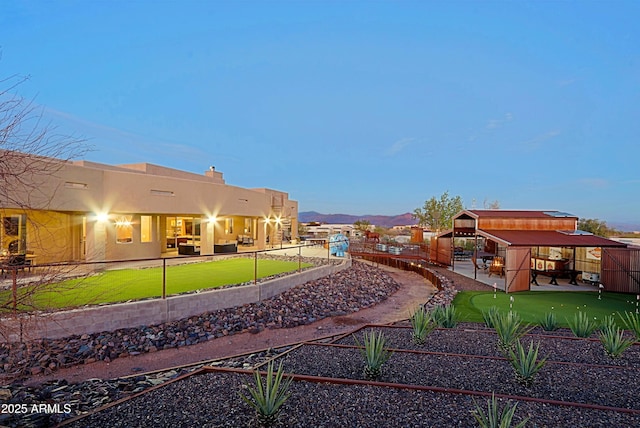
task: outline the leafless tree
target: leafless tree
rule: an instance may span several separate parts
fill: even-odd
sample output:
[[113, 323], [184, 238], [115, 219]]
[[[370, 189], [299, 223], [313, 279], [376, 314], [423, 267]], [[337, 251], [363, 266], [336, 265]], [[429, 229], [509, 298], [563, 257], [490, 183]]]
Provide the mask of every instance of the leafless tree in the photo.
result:
[[[43, 111], [34, 102], [23, 97], [19, 93], [20, 86], [28, 80], [28, 76], [13, 75], [5, 78], [0, 78], [0, 218], [4, 219], [7, 211], [27, 213], [30, 209], [45, 209], [52, 197], [51, 186], [45, 186], [66, 163], [85, 154], [88, 148], [84, 139], [58, 133], [55, 127], [43, 120]], [[42, 270], [38, 278], [31, 278], [28, 284], [19, 284], [16, 280], [17, 267], [11, 272], [11, 265], [4, 265], [3, 276], [9, 271], [13, 277], [10, 294], [4, 293], [5, 298], [0, 298], [0, 317], [16, 316], [18, 307], [30, 307], [29, 300], [40, 286], [45, 286], [52, 282], [52, 278], [60, 278], [60, 271], [55, 269]], [[38, 227], [29, 216], [24, 216], [33, 225], [32, 229], [38, 234]], [[5, 336], [9, 333], [0, 327], [0, 337]]]
[[490, 201], [485, 198], [484, 202], [483, 203], [483, 208], [485, 209], [492, 210], [496, 210], [500, 209], [500, 203], [498, 200]]
[[[58, 133], [51, 124], [43, 123], [42, 110], [36, 107], [33, 102], [18, 94], [18, 88], [29, 78], [15, 75], [0, 80], [0, 208], [34, 208], [32, 202], [34, 196], [51, 175], [60, 170], [68, 160], [84, 155], [87, 150], [85, 140]], [[48, 200], [52, 196], [38, 194], [38, 201]]]

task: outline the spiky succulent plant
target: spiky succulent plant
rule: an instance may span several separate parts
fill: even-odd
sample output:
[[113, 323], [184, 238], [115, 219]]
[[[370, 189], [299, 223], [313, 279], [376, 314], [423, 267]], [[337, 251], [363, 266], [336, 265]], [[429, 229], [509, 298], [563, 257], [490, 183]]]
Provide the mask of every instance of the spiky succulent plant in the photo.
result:
[[364, 377], [369, 380], [375, 380], [380, 378], [382, 374], [382, 367], [384, 363], [388, 361], [392, 354], [392, 352], [386, 349], [386, 339], [384, 335], [381, 331], [368, 333], [366, 331], [363, 336], [363, 345], [355, 338], [356, 344], [362, 348], [361, 351], [365, 360], [364, 370], [363, 368]]

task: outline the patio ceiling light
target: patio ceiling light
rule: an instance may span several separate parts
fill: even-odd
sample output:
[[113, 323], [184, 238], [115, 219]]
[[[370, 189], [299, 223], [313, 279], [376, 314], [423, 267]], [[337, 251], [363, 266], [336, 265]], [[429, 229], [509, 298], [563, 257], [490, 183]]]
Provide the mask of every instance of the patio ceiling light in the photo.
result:
[[107, 221], [108, 221], [109, 217], [108, 213], [97, 213], [96, 216], [96, 221], [103, 223]]

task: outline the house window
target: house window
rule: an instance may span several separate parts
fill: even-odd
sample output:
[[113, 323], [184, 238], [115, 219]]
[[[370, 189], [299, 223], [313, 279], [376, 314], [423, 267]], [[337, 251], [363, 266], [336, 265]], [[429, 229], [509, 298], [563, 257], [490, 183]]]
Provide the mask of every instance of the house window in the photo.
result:
[[19, 223], [20, 218], [17, 216], [12, 216], [10, 217], [4, 217], [3, 220], [4, 231], [5, 235], [10, 236], [18, 236], [19, 232]]
[[244, 233], [247, 234], [251, 234], [251, 224], [252, 222], [250, 218], [245, 218], [244, 221]]
[[120, 216], [116, 221], [115, 225], [116, 231], [116, 243], [120, 244], [131, 243], [133, 240], [133, 229], [130, 216]]
[[142, 215], [140, 223], [141, 229], [141, 242], [143, 243], [152, 242], [152, 217], [150, 216]]
[[226, 219], [225, 220], [225, 233], [228, 234], [233, 234], [233, 220], [232, 218], [228, 218]]
[[2, 253], [23, 254], [26, 252], [27, 235], [26, 220], [26, 215], [25, 214], [2, 217], [2, 227], [0, 230], [0, 241], [1, 247], [0, 249]]

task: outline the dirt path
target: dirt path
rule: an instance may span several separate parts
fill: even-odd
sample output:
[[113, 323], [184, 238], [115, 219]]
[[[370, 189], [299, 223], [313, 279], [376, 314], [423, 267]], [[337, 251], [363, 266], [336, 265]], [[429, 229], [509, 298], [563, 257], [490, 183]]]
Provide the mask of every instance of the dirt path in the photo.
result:
[[402, 287], [383, 302], [375, 306], [344, 316], [326, 318], [311, 324], [293, 328], [264, 330], [257, 334], [245, 333], [215, 339], [205, 343], [174, 349], [170, 349], [123, 358], [116, 359], [108, 363], [102, 361], [59, 370], [50, 375], [33, 377], [28, 383], [33, 385], [54, 379], [64, 379], [72, 383], [79, 382], [92, 378], [110, 379], [142, 372], [148, 372], [188, 364], [258, 351], [271, 347], [276, 347], [318, 338], [346, 333], [367, 324], [385, 324], [406, 320], [411, 312], [419, 305], [426, 302], [436, 290], [427, 280], [415, 273], [383, 267]]

